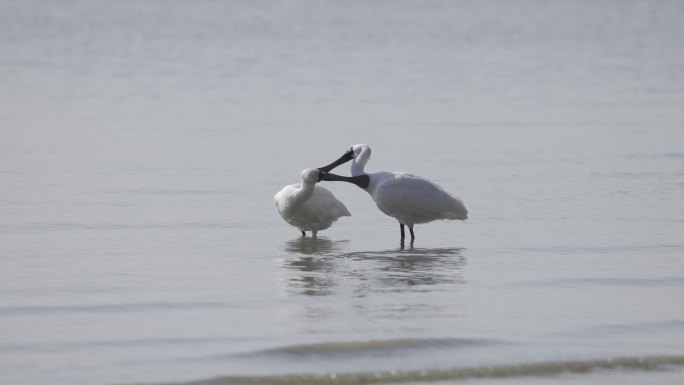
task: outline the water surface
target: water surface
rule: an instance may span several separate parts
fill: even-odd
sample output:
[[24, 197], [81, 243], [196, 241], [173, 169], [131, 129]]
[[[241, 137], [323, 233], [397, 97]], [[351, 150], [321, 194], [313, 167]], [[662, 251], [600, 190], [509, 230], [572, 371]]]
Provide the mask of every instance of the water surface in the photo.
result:
[[[491, 383], [677, 383], [682, 374], [684, 331], [684, 240], [682, 236], [684, 212], [684, 50], [683, 3], [676, 1], [541, 2], [537, 1], [224, 2], [220, 1], [0, 1], [0, 360], [0, 376], [15, 385], [66, 384], [209, 383], [416, 383], [439, 380]], [[401, 247], [397, 222], [379, 212], [367, 194], [352, 185], [325, 183], [352, 212], [314, 240], [303, 237], [278, 217], [271, 197], [284, 185], [297, 182], [300, 170], [329, 163], [355, 143], [367, 143], [374, 151], [367, 170], [408, 171], [431, 179], [463, 199], [471, 214], [468, 222], [438, 222], [416, 226], [416, 243]]]

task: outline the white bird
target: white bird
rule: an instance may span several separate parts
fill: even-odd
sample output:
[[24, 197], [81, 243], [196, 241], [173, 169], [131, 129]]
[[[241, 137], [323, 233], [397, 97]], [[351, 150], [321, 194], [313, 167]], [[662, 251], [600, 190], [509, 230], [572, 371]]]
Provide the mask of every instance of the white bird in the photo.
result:
[[[404, 226], [408, 226], [411, 234], [411, 243], [415, 238], [413, 228], [415, 224], [427, 223], [439, 219], [466, 220], [468, 212], [463, 203], [459, 198], [447, 192], [439, 186], [427, 179], [411, 174], [400, 172], [380, 172], [367, 174], [364, 170], [366, 164], [370, 158], [371, 152], [370, 147], [364, 144], [352, 146], [344, 155], [334, 162], [327, 166], [319, 168], [321, 172], [319, 179], [329, 181], [344, 181], [356, 184], [369, 193], [381, 211], [399, 221], [402, 243], [405, 237]], [[352, 159], [351, 170], [352, 177], [346, 177], [328, 173], [335, 167]]]
[[302, 232], [302, 236], [306, 235], [305, 231], [311, 231], [312, 237], [316, 237], [318, 231], [329, 228], [331, 224], [341, 217], [351, 215], [347, 208], [328, 190], [316, 184], [319, 178], [319, 171], [315, 169], [306, 169], [301, 172], [302, 182], [286, 186], [274, 196], [277, 211], [287, 223], [297, 228]]

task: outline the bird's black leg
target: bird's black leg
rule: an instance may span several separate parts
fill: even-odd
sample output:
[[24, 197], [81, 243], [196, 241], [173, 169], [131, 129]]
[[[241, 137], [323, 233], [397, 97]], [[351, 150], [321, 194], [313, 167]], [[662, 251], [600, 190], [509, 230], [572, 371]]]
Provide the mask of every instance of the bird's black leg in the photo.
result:
[[306, 235], [305, 231], [301, 231], [303, 237], [307, 236]]
[[402, 242], [405, 238], [405, 234], [404, 225], [403, 223], [400, 223], [400, 230], [401, 238], [400, 238]]
[[412, 226], [409, 226], [409, 228], [411, 236], [411, 241], [413, 244], [413, 242], [415, 238], [414, 232]]

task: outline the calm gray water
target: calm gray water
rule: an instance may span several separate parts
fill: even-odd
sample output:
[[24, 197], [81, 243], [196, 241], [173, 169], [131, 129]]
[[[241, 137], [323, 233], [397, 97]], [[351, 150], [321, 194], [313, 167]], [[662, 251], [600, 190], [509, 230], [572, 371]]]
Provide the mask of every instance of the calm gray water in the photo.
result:
[[[219, 377], [213, 384], [258, 383], [420, 383], [444, 380], [483, 384], [553, 383], [680, 384], [684, 369], [684, 1], [649, 1], [179, 1], [1, 0], [0, 9], [0, 382], [15, 385], [52, 385], [194, 383]], [[462, 198], [471, 213], [468, 222], [448, 221], [416, 226], [415, 247], [400, 248], [397, 222], [379, 212], [368, 195], [351, 184], [325, 183], [352, 212], [314, 240], [302, 237], [276, 214], [272, 196], [284, 185], [297, 182], [301, 169], [327, 164], [355, 143], [367, 143], [374, 150], [368, 171], [408, 171], [431, 179]], [[349, 175], [348, 164], [336, 171]]]

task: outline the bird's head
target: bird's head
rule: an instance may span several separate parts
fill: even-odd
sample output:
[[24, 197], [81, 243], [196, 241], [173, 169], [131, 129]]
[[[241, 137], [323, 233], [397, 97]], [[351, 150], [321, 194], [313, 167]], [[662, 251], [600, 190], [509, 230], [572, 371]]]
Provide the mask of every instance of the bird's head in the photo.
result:
[[369, 159], [371, 151], [369, 146], [362, 144], [358, 144], [352, 146], [339, 158], [330, 164], [326, 166], [317, 168], [320, 172], [329, 172], [336, 167], [349, 161], [353, 159], [358, 162], [363, 160], [364, 163]]
[[306, 169], [302, 171], [300, 175], [303, 182], [310, 183], [317, 183], [319, 180], [319, 171], [316, 169]]
[[352, 159], [353, 159], [358, 162], [362, 159], [368, 160], [366, 159], [370, 158], [371, 153], [371, 150], [369, 146], [365, 144], [357, 144], [352, 146], [351, 147], [349, 151], [353, 152], [352, 153]]

